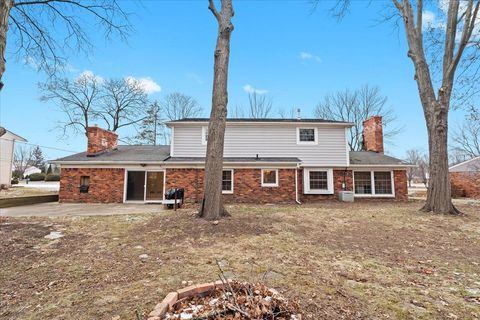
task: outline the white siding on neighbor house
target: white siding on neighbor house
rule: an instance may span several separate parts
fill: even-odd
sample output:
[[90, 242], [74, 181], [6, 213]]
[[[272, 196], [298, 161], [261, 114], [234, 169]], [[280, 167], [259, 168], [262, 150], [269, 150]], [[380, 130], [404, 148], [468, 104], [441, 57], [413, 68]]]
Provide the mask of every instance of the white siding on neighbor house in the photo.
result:
[[[255, 157], [258, 153], [259, 157], [298, 157], [304, 166], [348, 166], [348, 157], [345, 132], [345, 127], [328, 125], [298, 124], [277, 123], [273, 124], [243, 124], [227, 123], [224, 154], [225, 157]], [[175, 124], [173, 139], [173, 157], [205, 157], [206, 145], [202, 143], [202, 127], [207, 126], [206, 122], [196, 124]], [[308, 128], [316, 127], [318, 134], [318, 144], [297, 144], [297, 127]]]

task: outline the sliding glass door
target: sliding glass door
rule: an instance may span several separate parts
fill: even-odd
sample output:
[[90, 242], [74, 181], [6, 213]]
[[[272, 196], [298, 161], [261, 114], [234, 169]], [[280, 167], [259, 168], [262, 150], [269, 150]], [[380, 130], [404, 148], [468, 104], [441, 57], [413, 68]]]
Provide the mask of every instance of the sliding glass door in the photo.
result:
[[128, 171], [127, 174], [126, 201], [163, 201], [164, 185], [164, 171]]
[[150, 171], [152, 172], [147, 172], [147, 176], [146, 193], [145, 199], [148, 201], [159, 201], [163, 200], [163, 197], [164, 173], [159, 171]]

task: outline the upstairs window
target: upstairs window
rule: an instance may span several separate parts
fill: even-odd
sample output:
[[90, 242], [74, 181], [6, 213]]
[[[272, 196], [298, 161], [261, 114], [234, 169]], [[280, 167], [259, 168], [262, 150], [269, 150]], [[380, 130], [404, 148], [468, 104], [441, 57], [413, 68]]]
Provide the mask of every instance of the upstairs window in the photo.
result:
[[278, 170], [276, 169], [262, 169], [261, 172], [261, 186], [264, 187], [277, 187], [278, 185]]
[[317, 142], [317, 132], [316, 128], [297, 128], [297, 144], [316, 144]]
[[228, 194], [233, 193], [233, 169], [227, 169], [222, 171], [222, 193], [224, 193]]

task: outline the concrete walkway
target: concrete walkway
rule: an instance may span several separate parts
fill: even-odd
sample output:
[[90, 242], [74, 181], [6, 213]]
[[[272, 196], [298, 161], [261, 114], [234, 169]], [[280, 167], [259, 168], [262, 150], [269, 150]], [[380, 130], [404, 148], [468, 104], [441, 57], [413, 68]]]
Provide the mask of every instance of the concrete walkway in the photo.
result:
[[7, 208], [0, 209], [0, 216], [20, 217], [29, 216], [45, 217], [54, 216], [94, 216], [117, 215], [148, 213], [157, 213], [163, 210], [163, 205], [159, 204], [76, 204], [78, 203], [72, 204], [52, 202], [50, 203], [46, 203], [31, 205]]

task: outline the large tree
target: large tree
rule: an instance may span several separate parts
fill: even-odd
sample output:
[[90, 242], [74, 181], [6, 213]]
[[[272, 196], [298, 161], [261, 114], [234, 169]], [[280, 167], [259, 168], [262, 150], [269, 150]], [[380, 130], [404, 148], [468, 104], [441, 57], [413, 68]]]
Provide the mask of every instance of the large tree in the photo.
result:
[[70, 131], [75, 134], [80, 133], [87, 135], [87, 127], [91, 125], [91, 121], [98, 118], [98, 107], [101, 90], [102, 79], [89, 72], [84, 72], [77, 78], [72, 80], [65, 78], [61, 79], [57, 78], [47, 82], [38, 84], [42, 92], [41, 101], [52, 101], [57, 104], [61, 112], [65, 115], [65, 120], [60, 121], [59, 126], [65, 138]]
[[202, 113], [202, 108], [194, 98], [188, 95], [179, 92], [175, 92], [166, 95], [161, 103], [161, 107], [163, 112], [168, 120], [176, 120], [186, 118], [193, 118], [198, 116]]
[[[413, 63], [415, 71], [415, 77], [427, 127], [429, 147], [429, 185], [426, 202], [422, 210], [427, 212], [459, 214], [459, 212], [454, 206], [451, 199], [451, 190], [448, 172], [448, 116], [451, 106], [452, 97], [456, 80], [462, 79], [462, 75], [470, 75], [469, 69], [473, 68], [478, 70], [479, 47], [480, 41], [477, 37], [471, 37], [478, 23], [480, 0], [449, 1], [445, 12], [446, 22], [439, 32], [431, 32], [425, 36], [429, 28], [423, 25], [424, 1], [416, 0], [416, 5], [409, 0], [392, 0], [398, 12], [402, 18], [408, 45], [408, 56]], [[437, 53], [441, 49], [442, 55], [438, 55], [434, 52], [428, 56], [427, 44], [432, 44]], [[437, 82], [433, 70], [437, 65], [441, 71]], [[460, 65], [461, 71], [457, 74]], [[433, 42], [428, 41], [433, 37]]]
[[255, 91], [248, 93], [249, 103], [249, 118], [267, 118], [270, 116], [272, 109], [272, 100], [264, 94], [258, 93]]
[[465, 160], [476, 157], [480, 156], [480, 119], [477, 114], [472, 113], [471, 115], [467, 117], [464, 121], [453, 133], [451, 138], [452, 144], [452, 151], [458, 160]]
[[381, 94], [380, 87], [365, 85], [360, 88], [352, 91], [347, 89], [326, 95], [321, 102], [318, 103], [315, 109], [315, 116], [319, 118], [340, 121], [351, 122], [355, 125], [349, 130], [348, 143], [350, 150], [354, 151], [358, 151], [362, 149], [363, 125], [363, 121], [374, 115], [378, 115], [382, 116], [382, 122], [384, 126], [384, 138], [386, 142], [390, 142], [394, 136], [400, 132], [402, 128], [393, 127], [396, 117], [392, 109], [387, 106], [387, 97]]
[[166, 142], [165, 131], [165, 126], [162, 119], [161, 115], [162, 111], [159, 104], [156, 100], [147, 108], [146, 113], [146, 117], [139, 123], [137, 133], [134, 138], [134, 142], [137, 143], [151, 145], [157, 145], [160, 138], [164, 142]]
[[[413, 64], [415, 73], [414, 78], [416, 82], [427, 128], [429, 149], [429, 184], [426, 203], [421, 210], [426, 212], [460, 214], [451, 201], [451, 190], [448, 172], [448, 115], [452, 106], [466, 105], [473, 97], [478, 97], [478, 88], [480, 81], [479, 63], [480, 59], [480, 47], [479, 20], [480, 0], [459, 0], [426, 2], [422, 0], [392, 0], [393, 6], [393, 14], [386, 16], [389, 20], [399, 17], [405, 33], [408, 47], [407, 54]], [[437, 9], [440, 19], [434, 23], [424, 23], [424, 13], [430, 9]], [[336, 2], [335, 12], [339, 17], [347, 11], [350, 0], [341, 0]], [[321, 1], [317, 0], [316, 5]]]
[[28, 167], [32, 166], [33, 162], [33, 149], [30, 147], [23, 145], [18, 145], [20, 146], [16, 146], [13, 159], [13, 166], [16, 173], [22, 179], [25, 173], [25, 172]]
[[42, 149], [38, 146], [35, 146], [32, 151], [32, 163], [31, 165], [38, 168], [39, 169], [43, 172], [47, 171], [46, 170], [46, 164]]
[[145, 106], [149, 104], [148, 96], [140, 81], [132, 78], [122, 78], [120, 79], [109, 79], [104, 81], [102, 87], [102, 96], [98, 114], [104, 121], [108, 129], [114, 132], [123, 127], [133, 125], [139, 123], [146, 117], [145, 112]]
[[66, 58], [68, 53], [78, 54], [78, 52], [89, 53], [93, 47], [90, 34], [104, 32], [106, 39], [115, 33], [123, 38], [128, 34], [129, 28], [128, 16], [116, 0], [1, 0], [0, 5], [0, 90], [3, 85], [2, 79], [5, 71], [6, 52], [7, 40], [14, 55], [39, 70], [46, 71], [48, 75], [53, 75], [68, 64]]
[[218, 30], [216, 46], [214, 53], [214, 73], [212, 99], [212, 106], [208, 130], [208, 137], [205, 166], [204, 199], [199, 214], [202, 217], [209, 220], [214, 220], [228, 214], [223, 207], [222, 190], [222, 178], [224, 143], [224, 138], [226, 123], [228, 98], [227, 85], [231, 34], [234, 28], [231, 20], [234, 14], [232, 0], [221, 0], [221, 10], [218, 11], [213, 0], [209, 0], [209, 8], [215, 17], [218, 24]]

